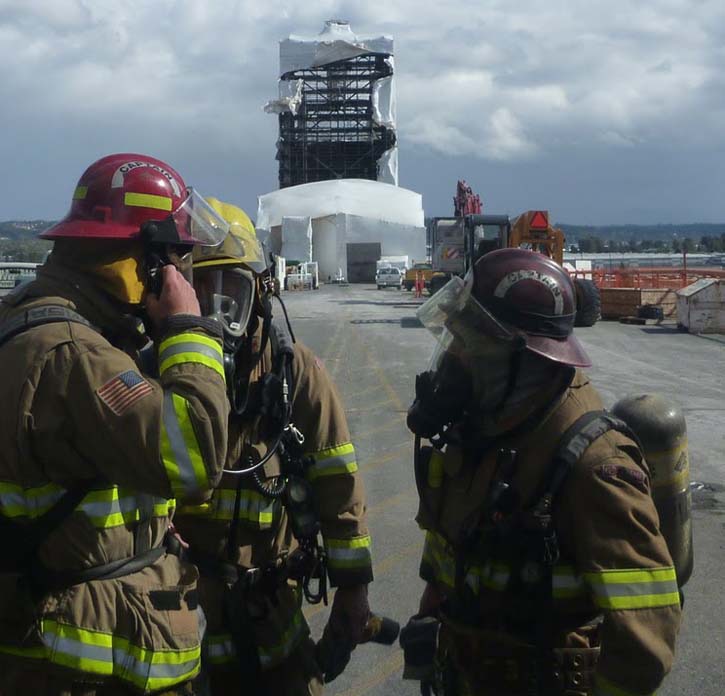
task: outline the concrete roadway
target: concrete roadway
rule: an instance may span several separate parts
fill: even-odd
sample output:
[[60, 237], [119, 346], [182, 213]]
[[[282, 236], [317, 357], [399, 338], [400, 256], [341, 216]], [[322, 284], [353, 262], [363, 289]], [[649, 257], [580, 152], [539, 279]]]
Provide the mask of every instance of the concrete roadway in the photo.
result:
[[[364, 285], [324, 286], [318, 291], [283, 294], [298, 338], [312, 348], [324, 361], [342, 395], [367, 491], [369, 523], [372, 532], [375, 580], [370, 589], [372, 610], [395, 618], [403, 624], [415, 612], [422, 587], [417, 571], [423, 537], [414, 521], [417, 503], [412, 467], [412, 437], [405, 425], [405, 415], [413, 396], [415, 374], [425, 369], [433, 347], [433, 338], [413, 320], [419, 301], [410, 293]], [[725, 376], [722, 369], [725, 345], [716, 340], [680, 334], [672, 327], [638, 327], [609, 322], [576, 331], [595, 363], [590, 373], [608, 406], [623, 395], [658, 391], [677, 400], [686, 412], [689, 429], [692, 479], [709, 485], [695, 496], [694, 522], [696, 562], [694, 575], [686, 589], [686, 610], [676, 664], [658, 696], [721, 696], [725, 677], [725, 604], [721, 590], [725, 576], [725, 554], [723, 550], [723, 507], [716, 491], [725, 489], [723, 429]], [[401, 681], [403, 658], [399, 647], [359, 646], [345, 674], [330, 685], [326, 693], [342, 696], [419, 694], [416, 683]], [[305, 608], [314, 634], [319, 636], [329, 611], [321, 607]]]

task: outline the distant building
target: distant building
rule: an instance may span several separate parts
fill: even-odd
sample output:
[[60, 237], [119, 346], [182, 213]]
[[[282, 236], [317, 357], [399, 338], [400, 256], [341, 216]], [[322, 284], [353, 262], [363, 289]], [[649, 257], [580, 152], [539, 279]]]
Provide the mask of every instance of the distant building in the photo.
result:
[[385, 36], [365, 37], [355, 35], [347, 21], [328, 20], [319, 36], [312, 38], [290, 37], [280, 42], [280, 66], [279, 97], [265, 105], [265, 112], [279, 114], [279, 132], [277, 148], [280, 188], [333, 179], [367, 179], [397, 185], [398, 177], [393, 39]]

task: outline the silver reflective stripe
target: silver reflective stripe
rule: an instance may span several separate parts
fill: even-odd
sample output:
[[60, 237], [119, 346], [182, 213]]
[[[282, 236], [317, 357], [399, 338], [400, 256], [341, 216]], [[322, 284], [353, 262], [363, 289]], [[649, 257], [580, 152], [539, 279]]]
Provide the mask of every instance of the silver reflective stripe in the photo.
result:
[[[262, 525], [272, 525], [275, 515], [279, 507], [279, 503], [275, 500], [270, 501], [254, 491], [242, 490], [240, 500], [240, 515], [249, 521], [254, 521]], [[236, 492], [232, 491], [224, 491], [224, 495], [218, 495], [217, 502], [217, 511], [221, 517], [222, 512], [224, 519], [231, 519], [234, 509]]]
[[174, 680], [179, 679], [193, 670], [199, 661], [197, 657], [177, 664], [169, 663], [151, 663], [145, 662], [132, 655], [120, 648], [113, 648], [113, 661], [125, 670], [129, 671], [143, 679], [153, 679]]
[[178, 476], [186, 493], [193, 493], [199, 491], [194, 470], [177, 415], [173, 399], [173, 392], [164, 391], [163, 414], [163, 425], [171, 448], [175, 463], [178, 467]]
[[206, 649], [210, 659], [217, 662], [227, 661], [236, 657], [236, 651], [231, 636], [225, 635], [221, 636], [213, 636], [208, 638]]
[[354, 451], [347, 454], [332, 457], [318, 461], [316, 460], [314, 465], [317, 470], [321, 471], [332, 468], [342, 466], [349, 463], [356, 463], [356, 455]]
[[[180, 678], [192, 671], [198, 663], [198, 658], [194, 658], [178, 663], [155, 663], [143, 661], [122, 648], [116, 647], [94, 645], [46, 631], [43, 635], [43, 640], [51, 649], [51, 660], [53, 653], [58, 653], [75, 658], [80, 661], [92, 661], [98, 664], [88, 671], [104, 674], [117, 674], [122, 677], [124, 673], [130, 672], [135, 676], [134, 683], [145, 683], [147, 679], [158, 679], [171, 680]], [[154, 656], [154, 651], [148, 650], [149, 656]]]
[[614, 583], [592, 584], [592, 590], [599, 596], [612, 598], [615, 597], [632, 597], [646, 595], [661, 595], [679, 592], [676, 580], [671, 581], [633, 583]]
[[60, 490], [46, 493], [39, 496], [33, 496], [30, 490], [25, 494], [18, 492], [9, 492], [11, 491], [0, 492], [0, 507], [10, 511], [15, 512], [14, 507], [18, 512], [18, 514], [5, 514], [9, 517], [18, 516], [22, 514], [29, 517], [36, 517], [48, 511], [65, 493], [64, 488]]
[[328, 547], [328, 556], [330, 560], [363, 560], [370, 557], [370, 550], [368, 547], [352, 548], [340, 548]]
[[158, 364], [160, 365], [170, 358], [179, 354], [192, 352], [202, 354], [216, 361], [223, 368], [223, 361], [219, 350], [215, 350], [209, 346], [205, 345], [202, 342], [190, 341], [189, 342], [177, 343], [163, 349], [158, 358]]

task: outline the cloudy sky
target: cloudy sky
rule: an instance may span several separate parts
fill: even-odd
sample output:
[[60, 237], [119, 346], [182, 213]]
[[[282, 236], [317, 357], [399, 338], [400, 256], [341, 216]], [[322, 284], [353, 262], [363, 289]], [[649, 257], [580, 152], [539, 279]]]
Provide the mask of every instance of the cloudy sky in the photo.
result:
[[456, 178], [466, 178], [483, 198], [487, 212], [515, 214], [530, 208], [548, 208], [558, 222], [587, 223], [725, 222], [725, 2], [717, 0], [492, 0], [421, 3], [417, 0], [317, 0], [306, 2], [259, 0], [0, 0], [0, 218], [53, 218], [63, 215], [78, 176], [89, 162], [113, 151], [147, 152], [167, 161], [200, 191], [230, 200], [256, 214], [256, 196], [276, 188], [276, 117], [263, 113], [263, 103], [276, 95], [278, 40], [292, 34], [315, 35], [329, 17], [348, 19], [358, 34], [393, 34], [396, 44], [401, 185], [422, 193], [426, 215], [450, 215]]

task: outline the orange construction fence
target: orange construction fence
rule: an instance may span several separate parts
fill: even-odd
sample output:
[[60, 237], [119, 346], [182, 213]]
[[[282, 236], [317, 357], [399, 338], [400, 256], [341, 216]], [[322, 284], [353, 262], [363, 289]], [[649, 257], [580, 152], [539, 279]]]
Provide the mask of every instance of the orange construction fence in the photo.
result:
[[594, 269], [590, 271], [578, 270], [569, 273], [573, 277], [592, 279], [598, 287], [603, 288], [667, 289], [681, 289], [702, 278], [725, 278], [725, 270], [718, 268], [678, 268], [634, 267], [632, 268], [604, 269]]

